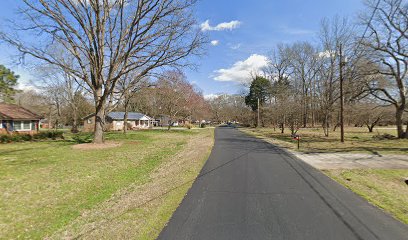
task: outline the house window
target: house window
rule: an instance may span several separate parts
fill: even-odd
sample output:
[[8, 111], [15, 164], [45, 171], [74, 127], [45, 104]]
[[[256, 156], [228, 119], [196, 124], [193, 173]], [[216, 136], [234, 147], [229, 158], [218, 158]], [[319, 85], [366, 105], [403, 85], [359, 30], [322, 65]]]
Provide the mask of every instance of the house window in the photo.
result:
[[31, 121], [14, 121], [14, 130], [19, 131], [30, 131], [31, 129]]
[[92, 119], [89, 118], [87, 121], [88, 124], [91, 124], [92, 123]]
[[3, 128], [3, 123], [1, 119], [0, 122], [0, 129]]

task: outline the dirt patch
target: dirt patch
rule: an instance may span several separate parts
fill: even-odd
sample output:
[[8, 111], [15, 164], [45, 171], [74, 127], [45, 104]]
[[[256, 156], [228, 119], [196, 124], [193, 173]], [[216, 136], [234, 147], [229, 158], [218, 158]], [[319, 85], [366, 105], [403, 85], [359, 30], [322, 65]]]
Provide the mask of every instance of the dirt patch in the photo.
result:
[[140, 141], [129, 141], [125, 144], [133, 145], [137, 145], [141, 143]]
[[122, 145], [122, 143], [114, 142], [106, 142], [102, 144], [89, 143], [79, 144], [73, 146], [73, 149], [80, 150], [96, 150], [112, 148], [118, 147]]

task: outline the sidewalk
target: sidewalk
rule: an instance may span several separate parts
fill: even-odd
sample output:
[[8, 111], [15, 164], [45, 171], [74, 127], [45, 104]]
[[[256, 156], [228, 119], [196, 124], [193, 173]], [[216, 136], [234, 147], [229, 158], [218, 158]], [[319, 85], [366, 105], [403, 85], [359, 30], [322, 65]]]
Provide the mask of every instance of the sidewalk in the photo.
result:
[[318, 169], [355, 169], [360, 168], [383, 169], [408, 169], [408, 155], [379, 155], [359, 153], [304, 153], [288, 150], [293, 154], [300, 159]]

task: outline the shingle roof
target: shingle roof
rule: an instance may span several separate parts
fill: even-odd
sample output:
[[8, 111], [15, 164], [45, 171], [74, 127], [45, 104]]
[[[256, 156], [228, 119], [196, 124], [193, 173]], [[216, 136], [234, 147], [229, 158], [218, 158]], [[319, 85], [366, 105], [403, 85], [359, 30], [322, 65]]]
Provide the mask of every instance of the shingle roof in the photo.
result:
[[[124, 118], [125, 112], [111, 112], [106, 116], [114, 120], [124, 120]], [[128, 120], [139, 120], [145, 116], [149, 118], [149, 117], [144, 114], [136, 112], [128, 112]]]
[[24, 108], [17, 105], [12, 104], [0, 103], [0, 119], [5, 120], [38, 120], [42, 117]]

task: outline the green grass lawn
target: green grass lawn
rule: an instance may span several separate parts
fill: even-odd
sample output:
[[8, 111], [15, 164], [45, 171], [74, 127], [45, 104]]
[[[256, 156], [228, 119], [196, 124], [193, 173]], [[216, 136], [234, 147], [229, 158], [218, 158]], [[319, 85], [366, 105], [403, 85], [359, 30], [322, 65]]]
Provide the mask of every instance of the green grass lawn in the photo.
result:
[[[366, 128], [349, 127], [345, 129], [345, 143], [340, 143], [340, 131], [338, 128], [335, 132], [331, 131], [329, 137], [325, 137], [322, 128], [303, 128], [298, 131], [298, 133], [301, 137], [301, 144], [300, 151], [305, 152], [313, 152], [317, 153], [322, 152], [348, 152], [372, 153], [377, 154], [408, 154], [408, 139], [397, 140], [377, 140], [372, 137], [376, 135], [388, 133], [389, 134], [396, 135], [396, 130], [391, 128], [386, 129], [382, 128], [374, 129], [374, 133], [369, 133]], [[284, 134], [280, 133], [279, 129], [265, 128], [244, 128], [243, 131], [259, 137], [273, 139], [276, 144], [292, 149], [297, 150], [297, 143], [291, 136], [291, 135], [288, 129]]]
[[[92, 233], [99, 233], [103, 236], [122, 236], [121, 234], [138, 239], [142, 238], [151, 239], [155, 238], [176, 208], [201, 168], [209, 153], [213, 140], [213, 129], [204, 130], [166, 131], [154, 130], [130, 132], [126, 135], [119, 133], [108, 133], [106, 137], [108, 141], [121, 142], [120, 147], [96, 150], [77, 150], [72, 147], [76, 144], [69, 136], [66, 140], [4, 144], [0, 144], [0, 239], [10, 239], [21, 238], [38, 239], [47, 237], [60, 239], [62, 232], [74, 238], [79, 235], [88, 236], [84, 232], [90, 222], [97, 223], [102, 219], [115, 219], [115, 224], [120, 226], [127, 222], [119, 222], [111, 202], [125, 200], [128, 207], [122, 217], [138, 222], [138, 226], [133, 225], [131, 232], [125, 227], [115, 230], [105, 229], [103, 225]], [[156, 185], [162, 178], [155, 176], [159, 173], [165, 175], [170, 182]], [[173, 166], [175, 174], [168, 173], [166, 165]], [[105, 206], [109, 206], [110, 211], [101, 211]], [[156, 200], [144, 205], [143, 202], [149, 202], [151, 197]], [[187, 163], [183, 165], [179, 163], [187, 159]], [[188, 152], [195, 147], [193, 155]], [[175, 188], [176, 184], [188, 182]], [[196, 143], [203, 143], [197, 147]], [[123, 211], [121, 207], [117, 212]], [[153, 193], [159, 193], [158, 197]], [[137, 200], [138, 204], [132, 203]], [[143, 200], [138, 198], [144, 196]]]
[[340, 183], [366, 199], [373, 204], [385, 210], [404, 223], [408, 225], [408, 186], [404, 183], [403, 179], [408, 176], [408, 169], [401, 170], [371, 169], [355, 169], [351, 170], [323, 170], [326, 174]]

